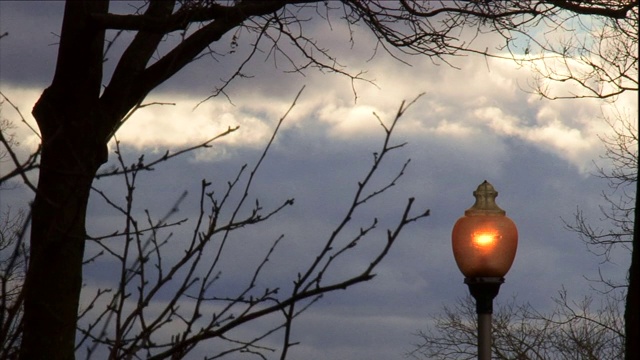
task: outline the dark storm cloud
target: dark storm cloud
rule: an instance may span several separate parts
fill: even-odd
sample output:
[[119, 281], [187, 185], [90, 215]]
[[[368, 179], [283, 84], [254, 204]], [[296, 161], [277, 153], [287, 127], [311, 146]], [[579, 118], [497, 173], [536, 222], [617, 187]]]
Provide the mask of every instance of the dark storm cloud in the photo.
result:
[[60, 1], [1, 1], [0, 6], [0, 33], [8, 32], [8, 35], [0, 40], [0, 84], [13, 83], [26, 87], [30, 86], [43, 87], [52, 79], [57, 52], [58, 36], [60, 32], [61, 20], [64, 9], [64, 3]]

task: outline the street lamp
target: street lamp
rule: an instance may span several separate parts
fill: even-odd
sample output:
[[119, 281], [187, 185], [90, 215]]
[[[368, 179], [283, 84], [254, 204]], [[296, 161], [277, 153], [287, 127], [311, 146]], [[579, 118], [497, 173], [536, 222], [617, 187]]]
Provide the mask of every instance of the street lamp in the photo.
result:
[[473, 193], [476, 199], [475, 205], [465, 211], [465, 215], [456, 221], [452, 231], [452, 244], [454, 257], [459, 268], [465, 277], [464, 282], [468, 285], [471, 295], [476, 299], [476, 312], [478, 316], [478, 360], [491, 360], [491, 315], [493, 311], [493, 300], [498, 293], [500, 285], [504, 282], [504, 276], [511, 267], [516, 254], [518, 235], [516, 225], [495, 202], [498, 192], [485, 180]]

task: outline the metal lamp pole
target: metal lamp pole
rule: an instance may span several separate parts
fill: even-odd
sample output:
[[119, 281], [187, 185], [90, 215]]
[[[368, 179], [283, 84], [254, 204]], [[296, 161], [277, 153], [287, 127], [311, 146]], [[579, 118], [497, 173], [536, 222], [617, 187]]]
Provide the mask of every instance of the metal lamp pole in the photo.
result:
[[478, 360], [491, 360], [491, 330], [493, 307], [493, 300], [497, 295], [499, 291], [500, 285], [504, 282], [504, 278], [498, 277], [478, 277], [474, 278], [465, 278], [465, 282], [468, 286], [471, 294], [476, 301], [476, 312], [478, 316]]

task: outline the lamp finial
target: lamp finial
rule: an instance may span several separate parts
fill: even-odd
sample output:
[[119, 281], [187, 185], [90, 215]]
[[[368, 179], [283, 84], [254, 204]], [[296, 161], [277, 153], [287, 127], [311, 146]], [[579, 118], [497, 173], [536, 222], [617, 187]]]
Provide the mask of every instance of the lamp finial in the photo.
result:
[[472, 193], [476, 199], [475, 205], [465, 211], [465, 215], [469, 216], [480, 215], [506, 215], [506, 212], [496, 204], [495, 199], [498, 195], [498, 193], [490, 183], [486, 180], [478, 186], [477, 190]]

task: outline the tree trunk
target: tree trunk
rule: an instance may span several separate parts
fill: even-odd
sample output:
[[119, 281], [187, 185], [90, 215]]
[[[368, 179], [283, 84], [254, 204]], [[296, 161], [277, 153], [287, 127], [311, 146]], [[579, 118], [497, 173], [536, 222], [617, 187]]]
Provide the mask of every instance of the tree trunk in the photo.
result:
[[[634, 222], [634, 229], [632, 241], [631, 260], [628, 276], [628, 285], [624, 318], [625, 320], [625, 360], [637, 360], [640, 353], [640, 317], [640, 225], [640, 202], [638, 196], [640, 193], [640, 182], [636, 181], [636, 192]], [[637, 172], [640, 173], [640, 165]], [[640, 126], [636, 128], [640, 130]]]
[[111, 122], [100, 105], [99, 99], [102, 76], [102, 62], [104, 39], [104, 30], [92, 26], [89, 15], [93, 13], [107, 13], [108, 1], [67, 1], [65, 8], [55, 75], [51, 86], [45, 90], [34, 108], [33, 113], [41, 132], [42, 140], [42, 153], [36, 197], [32, 207], [32, 217], [30, 259], [24, 285], [24, 327], [20, 353], [21, 359], [65, 360], [74, 358], [75, 340], [78, 307], [82, 282], [82, 265], [84, 252], [86, 208], [93, 179], [99, 166], [106, 161], [106, 144]]
[[[24, 287], [25, 294], [24, 311], [24, 330], [21, 349], [21, 359], [74, 359], [76, 323], [82, 279], [82, 265], [84, 250], [86, 209], [91, 183], [99, 164], [91, 154], [96, 150], [88, 146], [80, 129], [61, 129], [54, 139], [43, 137], [43, 147], [37, 193], [32, 209], [32, 228], [29, 266]], [[51, 108], [38, 115], [41, 122], [59, 115]], [[43, 95], [36, 108], [46, 107], [47, 96]]]

